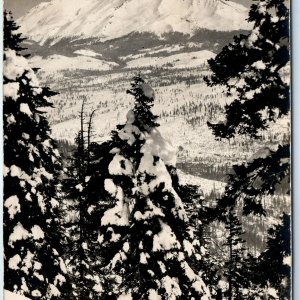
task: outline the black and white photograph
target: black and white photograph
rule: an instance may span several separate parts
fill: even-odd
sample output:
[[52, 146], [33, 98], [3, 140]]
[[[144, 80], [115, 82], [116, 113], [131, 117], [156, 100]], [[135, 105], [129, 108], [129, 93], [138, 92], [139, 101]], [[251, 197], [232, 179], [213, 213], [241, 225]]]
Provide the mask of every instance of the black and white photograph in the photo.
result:
[[3, 300], [292, 300], [292, 264], [291, 129], [291, 83], [290, 0], [3, 0], [3, 138]]

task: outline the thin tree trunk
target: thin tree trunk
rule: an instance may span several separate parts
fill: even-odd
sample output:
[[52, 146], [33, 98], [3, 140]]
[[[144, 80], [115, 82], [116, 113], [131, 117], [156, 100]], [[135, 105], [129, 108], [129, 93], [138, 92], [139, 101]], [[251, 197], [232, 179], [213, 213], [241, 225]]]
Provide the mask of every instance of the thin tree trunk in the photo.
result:
[[[80, 278], [81, 285], [84, 281], [84, 267], [83, 263], [84, 259], [84, 251], [83, 247], [84, 235], [84, 218], [83, 211], [84, 207], [83, 202], [84, 200], [82, 196], [78, 199], [79, 203], [79, 241], [78, 239], [79, 247], [79, 256], [80, 264], [79, 268]], [[80, 115], [80, 120], [81, 124], [80, 135], [79, 147], [80, 147], [79, 151], [80, 155], [79, 156], [81, 161], [81, 165], [79, 171], [79, 175], [78, 173], [80, 183], [83, 185], [84, 183], [85, 167], [84, 134], [84, 112], [85, 100], [83, 100]], [[84, 299], [83, 286], [80, 287], [79, 299]]]
[[229, 219], [230, 232], [229, 239], [229, 263], [230, 261], [229, 268], [229, 279], [228, 277], [229, 285], [229, 291], [228, 289], [229, 295], [229, 300], [232, 300], [232, 257], [233, 253], [232, 246], [232, 223], [231, 212], [230, 210]]
[[95, 111], [94, 109], [90, 115], [89, 121], [88, 124], [88, 133], [87, 150], [87, 170], [89, 170], [90, 164], [90, 151], [91, 135], [92, 125], [92, 121], [94, 114], [95, 113], [97, 109], [95, 109]]

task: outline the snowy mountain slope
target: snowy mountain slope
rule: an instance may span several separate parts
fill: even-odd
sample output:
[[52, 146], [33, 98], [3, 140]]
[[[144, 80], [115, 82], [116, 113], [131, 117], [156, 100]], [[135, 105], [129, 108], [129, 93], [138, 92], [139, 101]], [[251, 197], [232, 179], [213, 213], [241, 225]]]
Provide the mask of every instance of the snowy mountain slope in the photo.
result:
[[127, 63], [127, 67], [130, 68], [153, 67], [161, 67], [167, 65], [172, 68], [179, 68], [177, 69], [186, 68], [191, 68], [199, 66], [203, 64], [206, 64], [208, 59], [215, 57], [215, 55], [213, 52], [206, 50], [191, 52], [176, 54], [165, 57], [142, 57], [132, 60]]
[[102, 56], [101, 54], [97, 53], [95, 53], [95, 52], [88, 49], [82, 49], [74, 51], [74, 54], [76, 54], [89, 57], [93, 57]]
[[[207, 126], [206, 121], [211, 120], [210, 111], [220, 103], [225, 104], [224, 93], [220, 90], [213, 90], [203, 82], [188, 86], [184, 83], [165, 86], [158, 86], [154, 88], [156, 95], [153, 112], [159, 116], [160, 130], [163, 136], [168, 138], [178, 152], [178, 162], [196, 162], [216, 167], [228, 164], [244, 161], [256, 151], [262, 147], [261, 141], [254, 141], [246, 143], [243, 138], [236, 139], [234, 144], [227, 141], [217, 141]], [[115, 129], [117, 124], [123, 124], [126, 119], [126, 113], [133, 104], [133, 98], [125, 92], [132, 74], [127, 74], [128, 78], [122, 81], [124, 72], [85, 78], [83, 83], [78, 81], [70, 81], [70, 85], [66, 86], [59, 95], [53, 98], [55, 107], [50, 113], [49, 118], [52, 123], [52, 133], [56, 140], [67, 140], [72, 143], [80, 128], [80, 121], [78, 117], [83, 96], [87, 97], [88, 103], [86, 110], [89, 114], [94, 108], [98, 109], [94, 116], [93, 125], [95, 135], [94, 140], [98, 142], [109, 140], [111, 130]], [[282, 139], [282, 135], [289, 131], [285, 119], [279, 124], [274, 125], [270, 130], [278, 139]], [[189, 119], [198, 117], [202, 120], [194, 126], [188, 122]], [[152, 78], [151, 82], [153, 86], [161, 83], [161, 78], [156, 79]], [[187, 110], [200, 103], [205, 104], [202, 108]], [[182, 70], [178, 68], [178, 74], [184, 75]], [[190, 75], [190, 70], [185, 72]]]
[[247, 9], [243, 6], [230, 1], [218, 0], [103, 0], [84, 0], [80, 1], [68, 0], [52, 0], [51, 2], [43, 3], [33, 8], [24, 16], [17, 21], [22, 27], [23, 33], [32, 39], [43, 44], [46, 40], [51, 39], [55, 42], [66, 37], [97, 37], [102, 41], [108, 40], [124, 36], [134, 31], [143, 32], [151, 32], [161, 35], [162, 33], [177, 32], [192, 34], [195, 29], [202, 28], [217, 30], [228, 31], [242, 29], [248, 29], [248, 25], [245, 20], [247, 17]]
[[[55, 71], [56, 72], [63, 70], [74, 70], [78, 69], [85, 70], [101, 70], [105, 71], [110, 70], [114, 67], [118, 66], [118, 64], [114, 62], [105, 61], [88, 56], [81, 55], [74, 57], [68, 57], [61, 55], [53, 55], [45, 59], [39, 56], [34, 56], [29, 60], [30, 64], [38, 68], [41, 68], [43, 72], [50, 73]], [[82, 53], [77, 54], [83, 54]]]
[[[41, 56], [34, 56], [29, 59], [29, 64], [36, 68], [40, 68], [42, 72], [49, 73], [55, 73], [66, 70], [92, 70], [107, 71], [120, 66], [115, 62], [103, 60], [99, 58], [101, 55], [89, 50], [79, 50], [74, 52], [78, 56], [70, 57], [62, 55], [52, 55], [46, 58], [42, 58]], [[206, 50], [190, 52], [185, 52], [167, 56], [157, 57], [148, 57], [143, 53], [131, 57], [127, 57], [128, 61], [125, 67], [130, 69], [134, 68], [161, 67], [175, 68], [179, 69], [200, 67], [199, 66], [207, 63], [208, 59], [215, 57], [213, 52]]]

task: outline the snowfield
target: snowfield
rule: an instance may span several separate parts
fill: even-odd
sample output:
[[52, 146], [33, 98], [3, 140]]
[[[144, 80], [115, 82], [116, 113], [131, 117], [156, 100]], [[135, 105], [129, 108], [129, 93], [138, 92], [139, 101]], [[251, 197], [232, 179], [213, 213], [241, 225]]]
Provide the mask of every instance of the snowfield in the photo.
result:
[[4, 290], [4, 300], [30, 300], [30, 298], [25, 297], [21, 295], [10, 292], [11, 291]]
[[[29, 59], [29, 63], [37, 68], [41, 68], [43, 72], [47, 73], [51, 73], [60, 71], [65, 70], [99, 70], [106, 71], [118, 66], [118, 64], [114, 62], [104, 61], [106, 60], [97, 59], [90, 56], [95, 52], [89, 51], [80, 51], [75, 54], [80, 54], [80, 56], [71, 57], [67, 57], [62, 55], [51, 55], [45, 59], [39, 56], [35, 56]], [[95, 53], [94, 56], [99, 55]]]
[[47, 40], [51, 38], [53, 44], [65, 37], [97, 37], [103, 41], [120, 37], [135, 31], [142, 32], [153, 32], [158, 35], [175, 31], [184, 33], [191, 34], [198, 28], [206, 28], [212, 30], [217, 30], [228, 31], [240, 29], [247, 29], [249, 26], [246, 21], [248, 11], [246, 7], [231, 1], [211, 0], [190, 0], [186, 1], [178, 0], [155, 0], [151, 1], [145, 0], [106, 0], [102, 1], [94, 0], [77, 1], [69, 0], [64, 0], [61, 6], [61, 0], [53, 0], [49, 2], [44, 2], [33, 8], [23, 17], [18, 20], [22, 27], [24, 33], [32, 39], [42, 44]]
[[101, 54], [95, 52], [88, 49], [82, 49], [74, 51], [74, 54], [76, 54], [89, 57], [93, 57], [102, 56]]
[[190, 68], [195, 68], [195, 66], [199, 66], [207, 63], [208, 60], [215, 57], [215, 55], [212, 51], [204, 50], [202, 51], [190, 52], [171, 55], [166, 57], [143, 57], [137, 58], [126, 63], [128, 68], [134, 68], [157, 67], [164, 67], [181, 69]]
[[213, 190], [220, 194], [224, 193], [225, 185], [227, 185], [223, 182], [214, 180], [211, 180], [188, 174], [187, 174], [180, 170], [178, 170], [179, 183], [182, 185], [187, 185], [187, 184], [199, 186], [202, 192], [204, 197], [208, 196]]

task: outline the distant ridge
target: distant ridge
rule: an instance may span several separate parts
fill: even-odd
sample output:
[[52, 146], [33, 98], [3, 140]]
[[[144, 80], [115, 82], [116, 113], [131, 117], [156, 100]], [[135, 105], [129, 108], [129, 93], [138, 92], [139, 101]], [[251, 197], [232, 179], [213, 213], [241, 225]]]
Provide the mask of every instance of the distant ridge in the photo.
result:
[[17, 20], [22, 27], [22, 33], [31, 39], [43, 45], [48, 39], [55, 43], [65, 37], [70, 38], [97, 38], [101, 41], [109, 40], [121, 37], [127, 35], [132, 32], [152, 32], [159, 36], [164, 33], [176, 32], [180, 32], [192, 35], [195, 30], [201, 28], [212, 30], [228, 31], [244, 29], [250, 28], [246, 20], [248, 12], [247, 8], [231, 1], [217, 0], [103, 0], [83, 0], [79, 1], [69, 0], [53, 0], [50, 2], [44, 2], [33, 8], [24, 16]]

